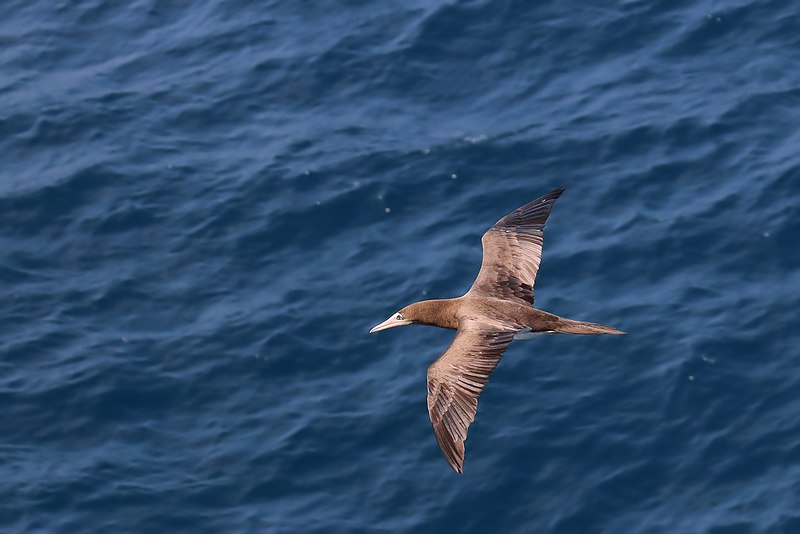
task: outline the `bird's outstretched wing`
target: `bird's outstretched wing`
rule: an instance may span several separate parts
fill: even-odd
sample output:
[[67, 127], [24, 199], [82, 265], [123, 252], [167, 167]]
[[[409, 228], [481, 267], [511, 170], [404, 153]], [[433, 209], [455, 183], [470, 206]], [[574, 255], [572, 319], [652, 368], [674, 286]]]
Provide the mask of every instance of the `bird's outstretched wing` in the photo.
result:
[[555, 201], [563, 192], [564, 188], [559, 188], [523, 206], [502, 218], [482, 236], [483, 256], [480, 272], [469, 292], [509, 299], [533, 305], [534, 299], [533, 288], [541, 259], [543, 239], [543, 228]]
[[518, 325], [502, 323], [492, 324], [471, 320], [461, 322], [455, 338], [439, 359], [428, 368], [427, 379], [427, 405], [435, 436], [444, 457], [455, 471], [462, 472], [466, 440], [469, 426], [475, 418], [478, 398], [506, 349], [519, 329]]

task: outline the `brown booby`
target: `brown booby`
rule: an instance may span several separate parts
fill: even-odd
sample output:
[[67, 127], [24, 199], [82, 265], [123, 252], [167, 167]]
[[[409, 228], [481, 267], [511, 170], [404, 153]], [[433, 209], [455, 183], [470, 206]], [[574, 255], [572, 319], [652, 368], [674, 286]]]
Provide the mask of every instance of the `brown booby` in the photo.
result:
[[405, 307], [371, 329], [369, 333], [411, 324], [422, 324], [457, 330], [455, 337], [443, 354], [427, 370], [427, 407], [437, 442], [446, 460], [456, 472], [462, 473], [468, 428], [476, 416], [478, 398], [511, 341], [542, 333], [599, 334], [624, 334], [614, 328], [594, 323], [571, 320], [534, 308], [533, 288], [541, 259], [544, 226], [556, 199], [560, 197], [564, 189], [558, 188], [503, 217], [482, 236], [483, 255], [481, 267], [476, 279], [467, 293], [458, 298], [421, 301]]

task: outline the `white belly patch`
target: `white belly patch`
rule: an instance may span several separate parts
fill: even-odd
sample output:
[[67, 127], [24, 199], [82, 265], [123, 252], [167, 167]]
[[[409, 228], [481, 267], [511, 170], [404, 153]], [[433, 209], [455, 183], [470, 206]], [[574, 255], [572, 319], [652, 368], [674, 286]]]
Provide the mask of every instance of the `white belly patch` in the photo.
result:
[[553, 331], [534, 332], [529, 328], [526, 327], [515, 334], [513, 340], [521, 340], [530, 339], [544, 335], [557, 333]]

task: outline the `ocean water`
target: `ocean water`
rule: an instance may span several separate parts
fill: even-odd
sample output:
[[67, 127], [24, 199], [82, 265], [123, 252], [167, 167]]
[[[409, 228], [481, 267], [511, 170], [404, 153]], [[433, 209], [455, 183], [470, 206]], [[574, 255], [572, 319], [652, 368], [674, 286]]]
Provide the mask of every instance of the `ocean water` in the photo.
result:
[[[794, 533], [800, 526], [800, 3], [769, 1], [622, 1], [198, 2], [54, 2], [9, 0], [0, 11], [0, 532], [279, 532]], [[425, 372], [451, 340], [452, 332], [417, 326], [368, 335], [368, 329], [411, 301], [460, 295], [471, 285], [481, 259], [480, 236], [497, 218], [559, 185], [567, 187], [548, 221], [536, 305], [559, 315], [617, 326], [628, 336], [548, 336], [512, 344], [482, 395], [477, 420], [471, 427], [463, 476], [453, 472], [440, 455], [427, 416]]]

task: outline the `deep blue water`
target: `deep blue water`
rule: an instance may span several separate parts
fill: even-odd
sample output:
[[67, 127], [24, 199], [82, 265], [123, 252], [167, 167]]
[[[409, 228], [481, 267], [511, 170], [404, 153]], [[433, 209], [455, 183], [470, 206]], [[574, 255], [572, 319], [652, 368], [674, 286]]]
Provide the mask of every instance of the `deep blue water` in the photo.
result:
[[[0, 532], [376, 532], [699, 533], [800, 532], [800, 3], [775, 1], [221, 2], [55, 2], [11, 0], [0, 9]], [[512, 344], [484, 393], [468, 440], [464, 475], [455, 475], [440, 455], [427, 416], [425, 372], [453, 337], [449, 331], [414, 326], [368, 336], [369, 328], [411, 301], [462, 294], [478, 272], [481, 233], [507, 212], [561, 184], [567, 188], [550, 217], [536, 290], [537, 306], [560, 315], [614, 325], [628, 336], [551, 336]]]

